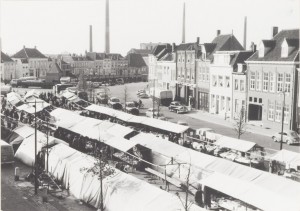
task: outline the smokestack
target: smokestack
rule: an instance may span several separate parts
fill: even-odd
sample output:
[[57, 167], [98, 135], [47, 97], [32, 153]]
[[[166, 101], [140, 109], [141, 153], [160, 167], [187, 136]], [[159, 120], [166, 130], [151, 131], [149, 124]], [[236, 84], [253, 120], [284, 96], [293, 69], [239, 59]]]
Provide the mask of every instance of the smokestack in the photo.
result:
[[106, 0], [106, 21], [105, 36], [105, 53], [110, 53], [110, 42], [109, 37], [110, 39], [109, 34], [109, 0]]
[[93, 48], [92, 39], [92, 25], [90, 25], [90, 48], [89, 52], [93, 52]]
[[221, 30], [217, 30], [216, 36], [219, 36], [221, 34]]
[[196, 43], [197, 43], [198, 46], [200, 42], [200, 37], [197, 37]]
[[276, 35], [278, 34], [278, 27], [274, 26], [273, 28], [272, 26], [272, 38]]
[[184, 2], [183, 9], [183, 21], [182, 36], [182, 43], [185, 43], [185, 4]]
[[246, 41], [247, 35], [247, 18], [245, 15], [244, 24], [244, 39], [243, 46], [246, 51], [247, 46], [246, 42], [248, 41]]

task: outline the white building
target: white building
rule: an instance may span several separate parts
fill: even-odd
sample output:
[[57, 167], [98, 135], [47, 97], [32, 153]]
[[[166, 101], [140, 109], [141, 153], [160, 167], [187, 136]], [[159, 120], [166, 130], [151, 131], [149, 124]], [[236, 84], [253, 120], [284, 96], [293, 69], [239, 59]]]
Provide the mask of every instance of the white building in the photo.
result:
[[23, 71], [25, 71], [25, 75], [27, 72], [31, 76], [33, 76], [41, 78], [45, 78], [46, 74], [49, 69], [49, 62], [47, 57], [35, 48], [25, 48], [25, 46], [24, 45], [23, 49], [18, 52], [14, 55], [11, 57], [14, 59], [23, 59], [24, 63], [24, 65], [27, 59], [28, 64], [28, 68], [26, 70], [26, 65], [25, 65], [24, 66], [22, 61], [22, 66], [19, 62], [17, 73], [18, 71], [18, 76], [23, 76]]
[[14, 78], [16, 77], [16, 62], [15, 62], [7, 55], [2, 52], [1, 53], [1, 60], [0, 67], [1, 81], [6, 80], [4, 81], [9, 81]]

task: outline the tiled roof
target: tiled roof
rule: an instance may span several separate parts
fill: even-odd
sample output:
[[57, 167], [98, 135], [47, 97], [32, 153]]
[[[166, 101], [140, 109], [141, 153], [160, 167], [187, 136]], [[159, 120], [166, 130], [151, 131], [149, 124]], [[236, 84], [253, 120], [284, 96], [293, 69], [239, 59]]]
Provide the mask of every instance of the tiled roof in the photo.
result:
[[233, 70], [236, 71], [239, 63], [240, 63], [244, 64], [247, 59], [252, 55], [253, 55], [253, 52], [251, 51], [241, 51], [236, 53], [235, 53], [234, 57], [231, 60], [230, 65], [234, 66], [233, 67]]
[[168, 53], [164, 55], [159, 61], [173, 61], [174, 60], [173, 55], [173, 53]]
[[[273, 48], [272, 45], [270, 49], [264, 56], [265, 57], [258, 57], [259, 53], [258, 51], [251, 57], [246, 61], [298, 61], [299, 49], [299, 29], [292, 29], [290, 30], [283, 30], [273, 37], [272, 41], [274, 44]], [[286, 39], [288, 43], [288, 45], [294, 48], [289, 54], [288, 57], [283, 58], [282, 56], [281, 58], [281, 46], [284, 40], [285, 39]], [[267, 42], [264, 40], [262, 41], [264, 45], [267, 44], [269, 48], [269, 46], [270, 42], [265, 43]]]
[[151, 54], [154, 54], [152, 55], [156, 56], [162, 52], [162, 50], [167, 49], [167, 51], [171, 51], [172, 50], [172, 46], [169, 44], [160, 44], [158, 45], [157, 45], [152, 49]]
[[195, 49], [195, 44], [197, 43], [182, 43], [177, 46], [176, 47], [176, 51], [180, 51], [193, 50]]
[[121, 54], [113, 53], [108, 54], [104, 53], [96, 53], [96, 60], [110, 59], [113, 60], [123, 60], [124, 58]]
[[148, 56], [151, 52], [151, 50], [147, 49], [134, 49], [134, 48], [130, 50], [128, 54], [132, 53], [141, 54], [143, 56]]
[[138, 68], [147, 66], [142, 56], [143, 55], [137, 54], [129, 54], [124, 58], [127, 59], [129, 63], [128, 66], [131, 67], [138, 67]]
[[1, 63], [8, 62], [13, 62], [13, 60], [7, 55], [1, 51]]
[[89, 57], [81, 56], [72, 56], [73, 61], [91, 61], [93, 60]]
[[28, 58], [26, 59], [31, 58], [48, 58], [39, 51], [35, 48], [24, 48], [22, 49], [14, 55], [13, 54], [12, 58]]
[[244, 49], [234, 35], [230, 34], [226, 35], [220, 35], [214, 38], [214, 40], [210, 43], [206, 43], [204, 44], [208, 51], [207, 54], [207, 58], [212, 60], [213, 58], [213, 54], [217, 51], [239, 51], [244, 50]]

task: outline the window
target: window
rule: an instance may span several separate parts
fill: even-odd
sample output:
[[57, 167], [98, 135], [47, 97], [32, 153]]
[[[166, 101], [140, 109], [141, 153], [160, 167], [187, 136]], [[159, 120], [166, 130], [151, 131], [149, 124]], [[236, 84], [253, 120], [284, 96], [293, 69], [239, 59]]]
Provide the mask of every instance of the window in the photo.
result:
[[244, 80], [240, 80], [240, 91], [245, 91], [245, 81]]
[[275, 92], [275, 80], [274, 73], [269, 73], [270, 85], [270, 92]]
[[255, 90], [255, 72], [250, 72], [250, 90]]
[[212, 78], [212, 86], [214, 86], [214, 88], [217, 84], [217, 80], [216, 75], [213, 75]]
[[290, 92], [291, 88], [291, 74], [287, 73], [285, 75], [285, 87], [284, 91], [286, 92]]
[[269, 89], [269, 73], [264, 72], [263, 75], [263, 91], [267, 92]]
[[278, 73], [277, 76], [277, 92], [282, 92], [283, 90], [283, 73]]
[[277, 103], [279, 104], [276, 103], [275, 119], [276, 122], [280, 122], [281, 120], [281, 113], [282, 111], [281, 104]]
[[228, 76], [227, 75], [225, 80], [226, 82], [226, 87], [229, 88], [230, 86], [230, 77]]
[[249, 97], [249, 101], [252, 102], [252, 97]]
[[259, 91], [261, 90], [261, 73], [260, 72], [256, 72], [256, 90]]
[[257, 102], [257, 98], [255, 96], [254, 101], [256, 104]]
[[259, 98], [259, 103], [262, 103], [262, 98]]
[[234, 110], [237, 114], [238, 110], [238, 99], [235, 99], [235, 106]]
[[234, 87], [234, 90], [238, 90], [238, 79], [235, 79], [234, 85], [235, 83]]
[[290, 106], [286, 105], [284, 107], [284, 123], [287, 124], [288, 124], [289, 118], [289, 107]]
[[245, 100], [242, 100], [242, 108], [245, 109], [246, 103], [245, 105]]
[[273, 102], [269, 102], [268, 109], [268, 120], [274, 120], [274, 103]]
[[220, 87], [223, 87], [223, 76], [219, 76], [218, 78], [218, 82]]

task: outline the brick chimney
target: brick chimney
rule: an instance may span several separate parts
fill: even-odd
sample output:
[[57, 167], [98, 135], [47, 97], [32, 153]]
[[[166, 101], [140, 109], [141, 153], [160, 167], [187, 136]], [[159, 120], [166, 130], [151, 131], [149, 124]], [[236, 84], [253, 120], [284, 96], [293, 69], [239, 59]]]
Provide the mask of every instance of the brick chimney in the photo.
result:
[[221, 34], [221, 30], [217, 30], [216, 36], [219, 36]]
[[197, 43], [198, 46], [200, 42], [200, 37], [197, 37], [196, 43]]
[[272, 38], [276, 35], [278, 34], [278, 27], [274, 26], [272, 28]]

